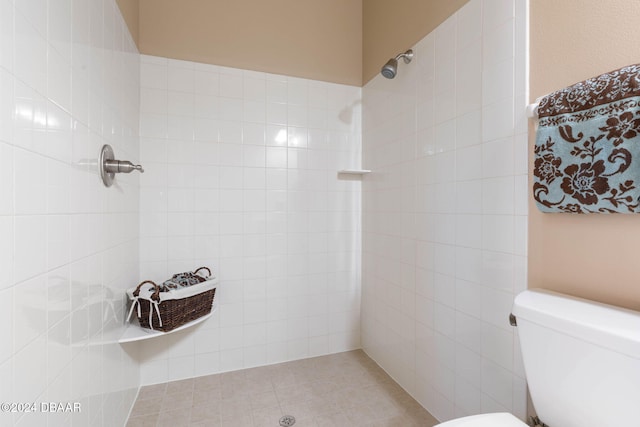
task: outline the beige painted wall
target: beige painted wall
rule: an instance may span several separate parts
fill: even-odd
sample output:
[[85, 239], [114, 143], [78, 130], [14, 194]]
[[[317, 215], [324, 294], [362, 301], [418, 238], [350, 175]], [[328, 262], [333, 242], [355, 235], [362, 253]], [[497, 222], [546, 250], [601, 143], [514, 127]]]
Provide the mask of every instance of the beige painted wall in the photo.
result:
[[466, 3], [469, 0], [363, 0], [363, 85], [377, 74], [388, 59], [409, 48], [423, 38]]
[[139, 48], [142, 53], [161, 56], [320, 80], [361, 86], [362, 66], [362, 0], [179, 0], [140, 0]]
[[469, 0], [319, 0], [233, 0], [116, 0], [141, 53], [320, 80], [361, 86], [373, 78], [388, 59], [414, 45]]
[[116, 0], [119, 7], [135, 43], [138, 44], [138, 36], [139, 14], [139, 0]]
[[[542, 287], [640, 310], [640, 215], [597, 215], [541, 214], [531, 198], [529, 224], [529, 287]], [[540, 96], [582, 80], [626, 65], [640, 62], [640, 2], [625, 0], [531, 0], [530, 19], [531, 28], [530, 41], [530, 94], [532, 101]], [[532, 154], [533, 135], [531, 131], [530, 145]]]
[[354, 85], [363, 85], [376, 75], [387, 60], [415, 44], [461, 7], [470, 0], [327, 0], [231, 0], [116, 0], [141, 53], [207, 63]]

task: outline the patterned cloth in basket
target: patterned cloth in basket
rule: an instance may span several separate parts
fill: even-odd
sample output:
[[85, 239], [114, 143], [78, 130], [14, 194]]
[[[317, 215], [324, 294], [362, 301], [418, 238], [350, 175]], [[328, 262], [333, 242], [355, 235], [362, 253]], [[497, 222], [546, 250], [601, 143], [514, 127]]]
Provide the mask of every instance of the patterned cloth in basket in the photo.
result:
[[[172, 290], [191, 286], [196, 284], [201, 283], [211, 277], [211, 272], [209, 268], [205, 267], [201, 267], [193, 272], [186, 272], [173, 275], [171, 279], [166, 280], [160, 287], [160, 292], [166, 292]], [[201, 271], [203, 271], [206, 270], [207, 274], [206, 277], [202, 275]]]

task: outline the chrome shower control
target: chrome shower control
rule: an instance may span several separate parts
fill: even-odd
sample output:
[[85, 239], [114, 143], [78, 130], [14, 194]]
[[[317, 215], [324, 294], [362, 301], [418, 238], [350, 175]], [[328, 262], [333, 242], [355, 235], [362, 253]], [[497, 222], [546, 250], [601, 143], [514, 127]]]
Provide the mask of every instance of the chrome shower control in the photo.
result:
[[136, 170], [142, 173], [145, 172], [141, 165], [134, 165], [131, 161], [116, 160], [111, 145], [105, 144], [102, 148], [99, 160], [100, 174], [105, 186], [109, 187], [113, 184], [115, 173], [129, 173]]
[[107, 160], [104, 166], [107, 172], [114, 173], [129, 173], [134, 170], [139, 170], [142, 174], [144, 171], [141, 165], [134, 165], [129, 161], [111, 160]]

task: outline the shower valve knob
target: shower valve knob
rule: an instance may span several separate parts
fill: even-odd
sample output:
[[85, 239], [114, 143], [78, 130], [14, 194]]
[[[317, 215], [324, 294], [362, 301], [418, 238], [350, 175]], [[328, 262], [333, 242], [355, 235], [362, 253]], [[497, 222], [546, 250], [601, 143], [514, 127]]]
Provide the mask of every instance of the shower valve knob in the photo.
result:
[[98, 164], [101, 177], [105, 186], [110, 187], [113, 183], [116, 173], [130, 173], [135, 170], [143, 173], [145, 169], [140, 165], [136, 165], [129, 161], [125, 160], [116, 160], [111, 146], [107, 144], [102, 147]]
[[134, 165], [131, 161], [109, 160], [105, 161], [105, 168], [107, 172], [112, 173], [129, 173], [136, 170], [142, 173], [145, 172], [141, 165]]

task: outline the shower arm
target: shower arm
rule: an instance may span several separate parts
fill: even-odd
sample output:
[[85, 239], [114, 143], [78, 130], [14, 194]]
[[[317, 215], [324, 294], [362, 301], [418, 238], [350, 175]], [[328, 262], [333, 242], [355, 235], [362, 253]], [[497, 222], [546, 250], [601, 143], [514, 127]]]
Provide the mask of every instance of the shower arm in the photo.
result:
[[406, 52], [398, 54], [395, 58], [396, 62], [400, 59], [404, 59], [403, 60], [405, 64], [409, 64], [413, 58], [414, 54], [412, 49], [410, 49], [406, 51]]

